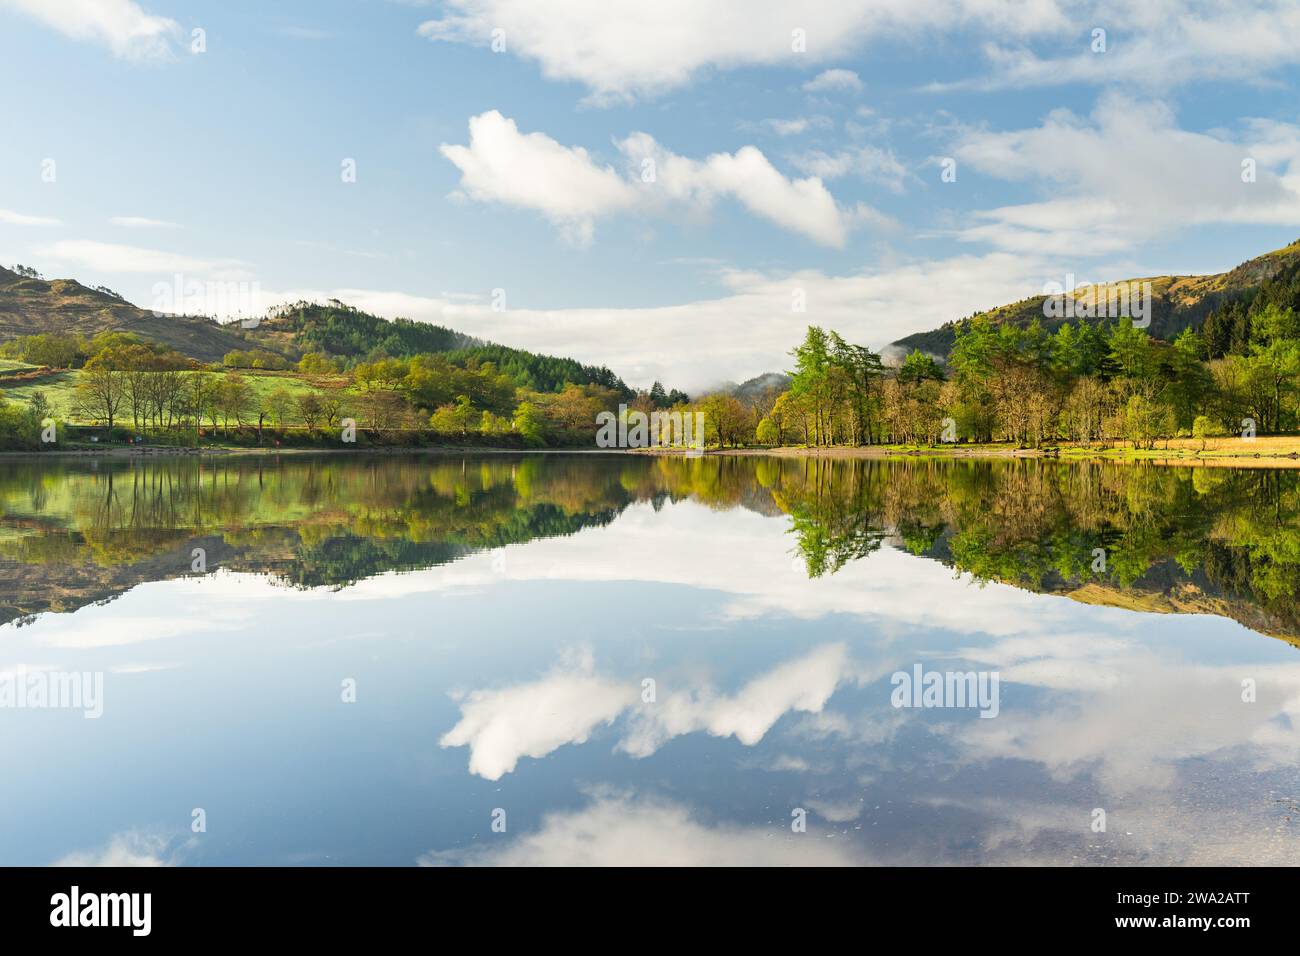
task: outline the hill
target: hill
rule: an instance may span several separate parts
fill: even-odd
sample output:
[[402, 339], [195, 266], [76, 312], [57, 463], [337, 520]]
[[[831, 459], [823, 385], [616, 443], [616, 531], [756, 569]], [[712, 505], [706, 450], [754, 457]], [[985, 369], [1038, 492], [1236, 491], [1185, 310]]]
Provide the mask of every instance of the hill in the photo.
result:
[[301, 302], [276, 308], [249, 336], [263, 347], [296, 356], [314, 351], [350, 360], [384, 355], [391, 358], [407, 358], [423, 354], [441, 354], [454, 364], [464, 366], [491, 362], [520, 386], [540, 391], [559, 391], [566, 383], [603, 385], [630, 397], [633, 393], [623, 381], [606, 367], [585, 365], [569, 358], [550, 356], [488, 342], [442, 326], [400, 318], [391, 321], [334, 300], [325, 303]]
[[140, 308], [105, 290], [92, 289], [73, 279], [48, 280], [20, 275], [0, 266], [0, 342], [19, 337], [47, 333], [78, 334], [90, 337], [103, 332], [130, 332], [204, 362], [219, 362], [227, 352], [248, 347], [249, 343], [239, 326], [223, 325], [209, 318], [154, 313]]
[[401, 359], [421, 354], [441, 354], [454, 364], [464, 366], [491, 362], [520, 386], [542, 391], [559, 391], [566, 383], [603, 385], [631, 398], [633, 391], [607, 367], [585, 365], [572, 359], [539, 354], [487, 342], [442, 326], [405, 319], [388, 320], [333, 300], [325, 304], [302, 302], [274, 309], [256, 327], [245, 329], [237, 323], [221, 323], [211, 318], [157, 313], [140, 308], [108, 290], [90, 288], [73, 279], [45, 280], [0, 267], [0, 342], [44, 333], [75, 334], [89, 338], [104, 332], [128, 332], [206, 363], [219, 363], [228, 352], [263, 348], [293, 362], [307, 352], [320, 352], [350, 362], [382, 356]]
[[403, 358], [418, 354], [443, 353], [480, 344], [476, 339], [445, 327], [401, 318], [390, 320], [363, 311], [333, 299], [326, 303], [299, 302], [274, 308], [249, 336], [263, 347], [296, 353], [319, 352], [334, 356], [359, 359], [380, 351], [393, 358]]
[[744, 401], [751, 401], [759, 399], [766, 393], [771, 390], [782, 392], [789, 388], [791, 379], [787, 373], [767, 372], [754, 377], [736, 386], [732, 394]]
[[[1101, 301], [1103, 292], [1150, 282], [1152, 299], [1149, 331], [1154, 337], [1171, 340], [1188, 327], [1199, 327], [1211, 313], [1222, 306], [1247, 298], [1267, 282], [1300, 272], [1300, 245], [1299, 241], [1249, 260], [1226, 272], [1208, 275], [1160, 276], [1127, 279], [1100, 285], [1095, 295]], [[1066, 322], [1106, 322], [1107, 318], [1049, 318], [1043, 310], [1048, 295], [1038, 295], [977, 313], [968, 318], [985, 317], [995, 324], [1011, 323], [1026, 328], [1036, 319], [1046, 330], [1052, 331]], [[946, 323], [938, 329], [908, 335], [888, 345], [885, 354], [904, 355], [916, 349], [945, 359], [953, 344], [959, 321]], [[1087, 293], [1087, 286], [1074, 290], [1076, 303]]]
[[770, 390], [774, 389], [778, 392], [788, 389], [791, 379], [789, 374], [782, 372], [764, 372], [739, 384], [731, 380], [723, 380], [715, 382], [707, 387], [693, 391], [692, 395], [698, 398], [705, 395], [719, 393], [733, 396], [744, 402], [752, 402], [761, 398]]

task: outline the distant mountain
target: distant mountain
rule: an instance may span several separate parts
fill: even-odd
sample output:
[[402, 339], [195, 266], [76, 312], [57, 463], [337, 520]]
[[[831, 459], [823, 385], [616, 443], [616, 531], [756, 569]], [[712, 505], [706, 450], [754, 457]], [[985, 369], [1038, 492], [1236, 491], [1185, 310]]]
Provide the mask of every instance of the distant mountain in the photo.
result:
[[751, 400], [759, 398], [769, 390], [784, 391], [790, 386], [791, 378], [787, 373], [767, 372], [750, 379], [735, 387], [733, 394], [742, 400]]
[[751, 401], [760, 397], [769, 389], [774, 388], [778, 391], [783, 391], [788, 388], [791, 380], [789, 374], [774, 372], [766, 372], [738, 384], [729, 380], [719, 382], [709, 387], [693, 391], [692, 396], [697, 398], [705, 395], [717, 393], [732, 395], [744, 401]]
[[[1188, 327], [1199, 327], [1208, 315], [1222, 305], [1248, 296], [1262, 284], [1285, 273], [1300, 272], [1300, 245], [1299, 241], [1252, 259], [1224, 273], [1198, 276], [1159, 276], [1118, 281], [1106, 284], [1105, 289], [1150, 282], [1152, 299], [1150, 333], [1157, 338], [1171, 340]], [[1045, 294], [974, 314], [986, 317], [995, 324], [1010, 323], [1027, 328], [1036, 318], [1050, 332], [1066, 322], [1106, 322], [1107, 318], [1048, 318], [1044, 313]], [[937, 329], [909, 335], [890, 344], [884, 351], [886, 358], [896, 360], [916, 349], [946, 359], [955, 339], [958, 322], [949, 322]], [[1087, 286], [1074, 291], [1076, 301], [1086, 293]]]

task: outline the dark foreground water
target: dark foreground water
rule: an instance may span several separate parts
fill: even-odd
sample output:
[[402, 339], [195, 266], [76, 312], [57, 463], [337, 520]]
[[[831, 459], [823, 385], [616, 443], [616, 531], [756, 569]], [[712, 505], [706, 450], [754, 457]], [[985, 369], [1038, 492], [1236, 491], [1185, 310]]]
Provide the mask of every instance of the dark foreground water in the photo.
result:
[[817, 462], [788, 459], [485, 455], [473, 457], [4, 462], [0, 471], [0, 865], [75, 862], [203, 864], [673, 864], [1300, 863], [1300, 486], [1295, 472], [1018, 462]]

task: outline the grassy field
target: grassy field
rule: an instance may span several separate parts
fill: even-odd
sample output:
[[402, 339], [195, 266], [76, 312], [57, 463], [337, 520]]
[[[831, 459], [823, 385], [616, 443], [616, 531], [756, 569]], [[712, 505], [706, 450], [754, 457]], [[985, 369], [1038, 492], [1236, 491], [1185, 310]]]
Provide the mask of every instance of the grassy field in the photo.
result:
[[52, 408], [56, 417], [67, 420], [71, 409], [76, 378], [80, 373], [76, 371], [64, 371], [55, 373], [15, 386], [2, 386], [5, 399], [25, 403], [29, 402], [33, 393], [39, 391], [44, 393]]
[[[1198, 459], [1243, 458], [1275, 458], [1300, 456], [1300, 435], [1263, 435], [1250, 439], [1234, 436], [1205, 439], [1179, 438], [1158, 441], [1155, 448], [1147, 450], [1134, 450], [1130, 446], [1103, 450], [1106, 454], [1117, 457], [1129, 457], [1153, 459], [1185, 458]], [[1061, 457], [1095, 454], [1089, 447], [1065, 446], [1061, 448]]]
[[[24, 403], [29, 402], [33, 393], [39, 391], [44, 393], [52, 408], [56, 417], [74, 424], [90, 424], [72, 414], [75, 388], [81, 374], [79, 369], [54, 373], [20, 385], [0, 388], [7, 399]], [[259, 396], [268, 395], [281, 387], [294, 396], [307, 392], [325, 393], [329, 390], [297, 377], [267, 372], [244, 371], [240, 372]], [[12, 366], [20, 366], [10, 371], [30, 370], [33, 366], [24, 366], [20, 363], [6, 363]], [[5, 372], [4, 364], [0, 364], [0, 375]]]
[[[306, 392], [324, 393], [328, 391], [298, 377], [280, 374], [241, 371], [241, 373], [259, 396], [268, 395], [281, 387], [295, 397]], [[346, 394], [356, 394], [349, 387]]]

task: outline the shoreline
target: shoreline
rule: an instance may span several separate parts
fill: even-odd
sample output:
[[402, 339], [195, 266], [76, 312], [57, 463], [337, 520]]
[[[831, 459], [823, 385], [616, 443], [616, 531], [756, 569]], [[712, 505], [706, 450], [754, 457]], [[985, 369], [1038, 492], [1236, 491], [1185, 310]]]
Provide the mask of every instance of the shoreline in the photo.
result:
[[[1066, 462], [1108, 461], [1124, 464], [1152, 464], [1170, 466], [1300, 469], [1300, 437], [1261, 437], [1259, 451], [1250, 452], [1217, 448], [1204, 451], [1184, 447], [1138, 450], [1127, 448], [1101, 449], [1071, 446], [1036, 449], [995, 446], [914, 447], [910, 446], [836, 446], [824, 447], [780, 446], [706, 450], [702, 456], [891, 460], [1003, 460], [1036, 459]], [[249, 457], [335, 455], [415, 456], [476, 455], [642, 455], [674, 457], [686, 455], [684, 450], [669, 448], [511, 448], [495, 446], [458, 446], [322, 448], [281, 448], [226, 446], [195, 448], [147, 446], [137, 447], [81, 448], [39, 451], [0, 451], [0, 461], [81, 458], [104, 459]]]
[[182, 448], [172, 446], [147, 446], [141, 447], [82, 448], [40, 451], [0, 451], [0, 460], [25, 460], [83, 458], [196, 458], [219, 457], [261, 457], [291, 455], [388, 455], [499, 454], [580, 454], [616, 455], [629, 453], [629, 449], [513, 448], [494, 446], [458, 446], [325, 448], [306, 448], [302, 447], [278, 448], [233, 446], [225, 447]]
[[1226, 452], [1218, 451], [1201, 452], [1175, 448], [1136, 451], [1130, 448], [1098, 449], [1067, 447], [1040, 449], [996, 447], [917, 448], [892, 446], [841, 446], [814, 448], [795, 447], [747, 448], [708, 451], [709, 455], [757, 456], [844, 459], [904, 460], [908, 459], [1003, 460], [1033, 459], [1066, 462], [1089, 462], [1106, 461], [1127, 464], [1149, 463], [1154, 464], [1196, 466], [1300, 468], [1300, 440], [1296, 440], [1295, 451]]

